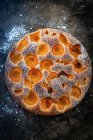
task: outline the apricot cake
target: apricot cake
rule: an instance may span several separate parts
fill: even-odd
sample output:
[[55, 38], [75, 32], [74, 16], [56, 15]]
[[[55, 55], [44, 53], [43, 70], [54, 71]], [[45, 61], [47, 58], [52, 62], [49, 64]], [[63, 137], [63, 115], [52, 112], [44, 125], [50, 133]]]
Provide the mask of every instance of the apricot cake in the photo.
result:
[[5, 76], [8, 88], [14, 99], [26, 109], [30, 111], [38, 114], [49, 115], [53, 115], [63, 113], [77, 105], [83, 98], [89, 87], [91, 79], [92, 72], [90, 59], [86, 50], [80, 42], [75, 38], [69, 34], [57, 29], [54, 29], [46, 28], [44, 29], [40, 29], [34, 32], [27, 34], [14, 45], [11, 49], [8, 55], [5, 67]]

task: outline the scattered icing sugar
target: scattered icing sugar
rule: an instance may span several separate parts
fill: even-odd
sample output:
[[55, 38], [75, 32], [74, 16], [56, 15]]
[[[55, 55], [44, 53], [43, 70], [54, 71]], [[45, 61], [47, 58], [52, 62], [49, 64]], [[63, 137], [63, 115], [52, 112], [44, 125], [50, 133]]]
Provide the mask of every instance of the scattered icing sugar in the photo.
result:
[[3, 43], [2, 47], [0, 47], [0, 52], [5, 53], [10, 50], [10, 49], [14, 43], [20, 39], [21, 37], [27, 33], [27, 31], [24, 26], [25, 25], [20, 25], [22, 26], [12, 26], [10, 30], [9, 31], [5, 33], [6, 41], [4, 42]]
[[18, 16], [22, 17], [24, 15], [21, 14]]
[[[7, 40], [10, 41], [15, 40], [17, 37], [17, 39], [21, 36], [27, 33], [27, 32], [24, 26], [23, 25], [18, 27], [17, 26], [13, 26], [11, 30], [7, 33], [6, 32]], [[21, 15], [22, 15], [22, 14], [21, 13]]]
[[12, 45], [8, 42], [4, 42], [2, 47], [0, 48], [0, 52], [5, 53], [9, 50], [10, 50], [11, 46]]

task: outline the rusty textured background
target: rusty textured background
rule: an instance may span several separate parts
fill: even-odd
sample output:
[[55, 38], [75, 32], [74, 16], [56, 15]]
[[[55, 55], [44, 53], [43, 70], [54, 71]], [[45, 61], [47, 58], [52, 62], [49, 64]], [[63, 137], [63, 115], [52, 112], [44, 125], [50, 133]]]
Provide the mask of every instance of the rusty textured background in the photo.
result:
[[80, 140], [93, 140], [93, 84], [92, 82], [87, 94], [83, 100], [78, 106], [64, 114], [57, 116], [41, 116], [32, 114], [25, 110], [19, 105], [15, 102], [11, 95], [10, 95], [5, 82], [4, 71], [4, 65], [9, 51], [13, 43], [19, 40], [23, 35], [27, 33], [35, 30], [39, 28], [47, 27], [58, 28], [71, 34], [81, 41], [87, 50], [91, 59], [92, 65], [93, 65], [93, 0], [65, 0], [67, 1], [61, 0], [0, 0], [0, 140], [17, 140], [21, 139], [26, 140]]

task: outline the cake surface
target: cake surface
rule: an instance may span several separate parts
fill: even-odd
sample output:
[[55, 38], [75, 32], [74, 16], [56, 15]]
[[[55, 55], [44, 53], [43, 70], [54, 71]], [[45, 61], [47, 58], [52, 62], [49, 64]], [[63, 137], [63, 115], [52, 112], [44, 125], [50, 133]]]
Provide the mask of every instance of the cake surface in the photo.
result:
[[54, 115], [63, 113], [71, 109], [75, 106], [82, 100], [86, 93], [89, 87], [91, 80], [92, 72], [90, 59], [86, 50], [80, 42], [75, 38], [69, 34], [57, 29], [54, 29], [47, 28], [43, 29], [40, 29], [34, 32], [27, 34], [18, 41], [11, 49], [8, 55], [5, 67], [5, 76], [7, 85], [10, 92], [16, 101], [26, 109], [30, 111], [38, 114], [49, 115]]

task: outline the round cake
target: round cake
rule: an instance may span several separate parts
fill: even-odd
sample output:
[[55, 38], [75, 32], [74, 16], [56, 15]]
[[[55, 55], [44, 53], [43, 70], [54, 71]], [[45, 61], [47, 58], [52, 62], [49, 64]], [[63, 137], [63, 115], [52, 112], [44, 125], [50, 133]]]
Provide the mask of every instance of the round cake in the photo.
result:
[[7, 85], [10, 92], [16, 101], [26, 109], [30, 111], [38, 114], [49, 115], [54, 115], [63, 113], [77, 105], [83, 98], [89, 87], [91, 80], [92, 71], [91, 68], [91, 64], [90, 59], [86, 50], [80, 42], [75, 38], [69, 34], [57, 29], [54, 29], [47, 28], [43, 29], [40, 29], [34, 32], [27, 34], [18, 41], [11, 49], [8, 55], [5, 67], [5, 76]]

